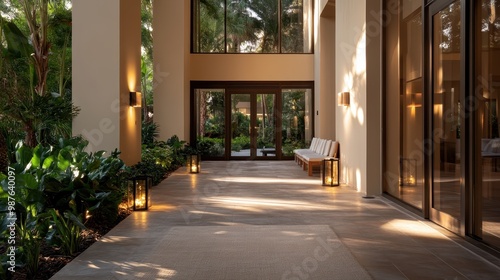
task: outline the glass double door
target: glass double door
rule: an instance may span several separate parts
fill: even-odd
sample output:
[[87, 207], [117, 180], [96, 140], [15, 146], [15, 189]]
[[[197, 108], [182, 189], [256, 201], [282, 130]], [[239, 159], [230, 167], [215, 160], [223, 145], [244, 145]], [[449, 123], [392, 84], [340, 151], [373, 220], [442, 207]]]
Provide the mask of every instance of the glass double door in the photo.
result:
[[276, 107], [277, 93], [271, 90], [249, 91], [250, 90], [239, 90], [229, 91], [230, 101], [230, 112], [228, 109], [227, 127], [230, 127], [229, 134], [226, 138], [230, 144], [230, 158], [251, 159], [259, 157], [272, 159], [277, 157], [277, 148], [276, 144], [278, 119]]
[[273, 159], [278, 160], [293, 159], [293, 150], [308, 147], [314, 134], [313, 115], [313, 82], [289, 82], [285, 84], [281, 82], [192, 82], [190, 143], [196, 146], [204, 160], [224, 160]]

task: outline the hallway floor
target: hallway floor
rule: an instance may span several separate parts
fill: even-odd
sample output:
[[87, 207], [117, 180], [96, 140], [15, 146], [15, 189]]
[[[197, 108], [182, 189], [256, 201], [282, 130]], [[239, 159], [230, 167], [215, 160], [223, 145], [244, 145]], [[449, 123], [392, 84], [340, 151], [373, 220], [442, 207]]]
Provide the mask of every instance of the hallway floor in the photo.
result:
[[148, 212], [135, 212], [55, 275], [52, 279], [370, 279], [500, 279], [500, 260], [430, 222], [420, 218], [383, 197], [367, 199], [351, 187], [323, 187], [317, 174], [311, 177], [292, 161], [214, 161], [202, 163], [202, 173], [189, 175], [183, 167], [152, 189], [153, 206]]

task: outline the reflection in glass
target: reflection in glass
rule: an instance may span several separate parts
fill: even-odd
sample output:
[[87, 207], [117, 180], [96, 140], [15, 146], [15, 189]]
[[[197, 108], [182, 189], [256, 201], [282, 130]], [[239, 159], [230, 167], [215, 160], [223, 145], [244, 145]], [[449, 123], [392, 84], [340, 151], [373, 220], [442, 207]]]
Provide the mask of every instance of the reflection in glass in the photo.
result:
[[257, 94], [257, 116], [256, 137], [257, 149], [256, 156], [276, 156], [276, 125], [275, 102], [276, 94]]
[[433, 16], [433, 141], [434, 145], [433, 164], [432, 207], [440, 212], [448, 214], [455, 218], [460, 220], [460, 200], [461, 196], [460, 185], [460, 162], [461, 158], [460, 147], [460, 120], [459, 116], [460, 108], [460, 8], [459, 0], [455, 2]]
[[224, 89], [198, 89], [195, 91], [196, 97], [196, 108], [197, 146], [203, 157], [220, 157], [224, 156], [225, 148], [225, 128], [224, 93]]
[[236, 157], [249, 157], [251, 154], [251, 137], [250, 139], [251, 133], [251, 94], [231, 94], [231, 156]]
[[281, 53], [310, 53], [312, 50], [312, 28], [310, 27], [311, 23], [308, 19], [312, 17], [312, 9], [309, 8], [312, 0], [282, 0], [281, 19]]
[[399, 193], [392, 194], [415, 207], [422, 209], [423, 205], [424, 177], [424, 163], [423, 150], [421, 144], [423, 140], [423, 91], [422, 68], [422, 14], [420, 11], [420, 2], [416, 1], [402, 1], [404, 19], [402, 23], [401, 42], [401, 70], [403, 86], [400, 97], [400, 112], [402, 120], [401, 133], [401, 141], [399, 169]]
[[282, 89], [282, 154], [285, 156], [293, 156], [293, 150], [295, 149], [308, 147], [312, 138], [312, 118], [311, 114], [312, 110], [312, 105], [311, 101], [312, 97], [312, 91], [309, 89]]
[[480, 127], [477, 131], [476, 139], [478, 144], [475, 151], [481, 154], [482, 175], [481, 186], [475, 186], [478, 188], [476, 201], [481, 205], [480, 212], [476, 217], [480, 217], [480, 229], [476, 230], [476, 234], [482, 237], [485, 241], [500, 248], [500, 141], [498, 115], [498, 102], [500, 95], [500, 69], [498, 65], [500, 58], [500, 1], [483, 0], [478, 2], [476, 29], [476, 77], [475, 81], [479, 103], [477, 114]]

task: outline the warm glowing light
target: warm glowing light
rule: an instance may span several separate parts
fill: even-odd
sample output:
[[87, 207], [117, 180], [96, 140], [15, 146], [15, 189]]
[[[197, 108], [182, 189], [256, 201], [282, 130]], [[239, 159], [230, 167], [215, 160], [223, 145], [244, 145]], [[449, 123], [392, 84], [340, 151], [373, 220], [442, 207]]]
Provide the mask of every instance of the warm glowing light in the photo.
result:
[[395, 219], [381, 226], [382, 229], [389, 230], [394, 232], [403, 233], [410, 236], [420, 236], [430, 238], [447, 239], [445, 236], [430, 227], [419, 221], [413, 220], [409, 220]]
[[144, 198], [139, 198], [141, 199], [136, 199], [135, 202], [136, 207], [143, 208], [145, 206], [145, 202], [146, 203]]
[[416, 182], [416, 181], [415, 177], [411, 175], [408, 179], [408, 183], [411, 184], [415, 184]]
[[151, 207], [151, 196], [149, 190], [152, 183], [152, 178], [143, 176], [144, 177], [135, 177], [129, 181], [128, 194], [128, 203], [129, 207], [133, 208], [133, 210], [148, 210], [149, 207]]
[[187, 168], [189, 173], [199, 173], [201, 168], [200, 168], [201, 166], [200, 161], [201, 163], [201, 159], [200, 155], [196, 155], [188, 155], [187, 164]]

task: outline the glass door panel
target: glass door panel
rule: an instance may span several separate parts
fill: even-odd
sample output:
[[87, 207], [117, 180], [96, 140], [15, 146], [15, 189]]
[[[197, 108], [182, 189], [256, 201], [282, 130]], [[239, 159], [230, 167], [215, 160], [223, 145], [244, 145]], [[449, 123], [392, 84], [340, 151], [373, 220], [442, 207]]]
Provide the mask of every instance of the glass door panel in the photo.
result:
[[251, 117], [252, 115], [252, 109], [255, 105], [252, 106], [252, 101], [251, 94], [231, 94], [231, 133], [230, 137], [231, 141], [231, 157], [249, 157], [252, 155], [251, 150], [251, 135], [253, 134]]
[[308, 147], [312, 139], [312, 90], [308, 89], [282, 89], [282, 136], [281, 143], [283, 156], [293, 157], [293, 150], [296, 149]]
[[476, 158], [480, 164], [480, 169], [475, 187], [475, 225], [474, 234], [480, 237], [486, 242], [500, 248], [500, 141], [498, 116], [500, 92], [500, 68], [498, 68], [498, 62], [500, 58], [500, 0], [482, 0], [476, 2], [476, 21], [475, 26], [476, 40], [475, 69], [475, 83], [478, 105], [476, 112], [476, 144], [475, 151], [478, 156]]
[[276, 123], [277, 119], [275, 107], [276, 94], [257, 94], [256, 99], [257, 115], [256, 136], [256, 149], [257, 147], [256, 156], [276, 156]]
[[423, 57], [422, 44], [423, 29], [421, 7], [421, 1], [406, 1], [401, 1], [404, 16], [401, 26], [401, 74], [402, 90], [400, 96], [400, 113], [402, 124], [400, 132], [400, 146], [399, 187], [396, 192], [394, 187], [391, 194], [419, 209], [423, 209], [424, 189], [424, 155], [420, 144], [423, 142], [424, 122], [424, 112], [422, 95], [423, 91], [422, 66]]
[[462, 157], [460, 150], [460, 119], [459, 115], [460, 109], [460, 64], [461, 41], [460, 32], [460, 1], [455, 1], [439, 11], [432, 16], [432, 75], [433, 127], [432, 134], [434, 146], [433, 159], [433, 174], [431, 198], [431, 218], [446, 227], [453, 231], [459, 232], [461, 212], [461, 170], [460, 161]]
[[225, 98], [225, 93], [223, 89], [196, 89], [195, 93], [196, 99], [196, 116], [195, 120], [196, 124], [196, 134], [197, 146], [203, 157], [223, 157], [225, 153], [225, 137], [226, 133], [225, 128], [225, 110], [224, 106]]

